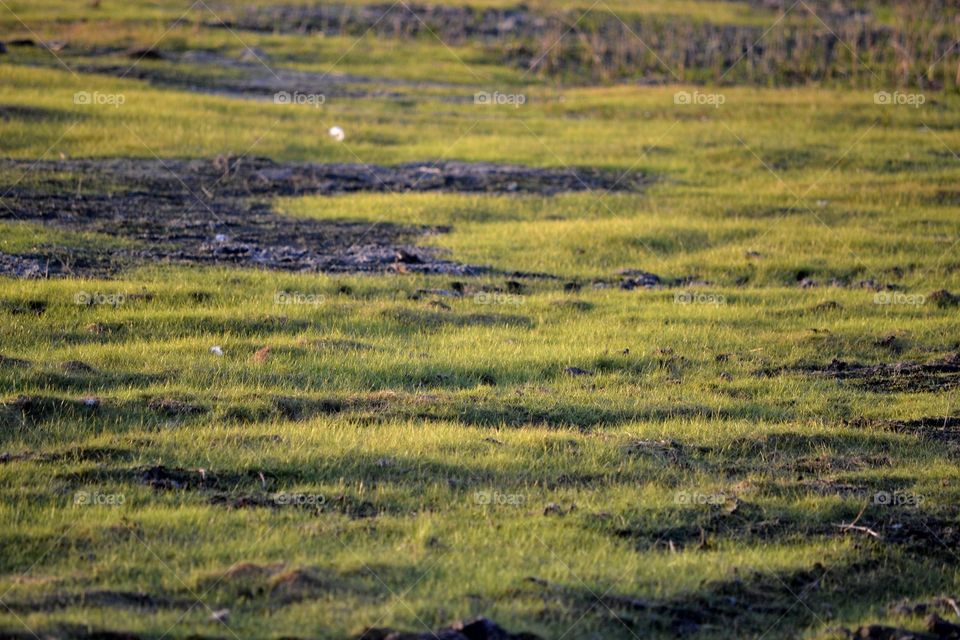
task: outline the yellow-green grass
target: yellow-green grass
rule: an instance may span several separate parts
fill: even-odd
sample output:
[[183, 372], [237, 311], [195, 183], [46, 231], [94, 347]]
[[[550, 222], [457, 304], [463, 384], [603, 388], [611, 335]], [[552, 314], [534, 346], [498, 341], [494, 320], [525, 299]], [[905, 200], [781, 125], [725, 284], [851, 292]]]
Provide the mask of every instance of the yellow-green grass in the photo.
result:
[[[856, 417], [905, 419], [950, 413], [950, 398], [937, 394], [878, 394], [847, 384], [793, 374], [760, 379], [752, 374], [763, 366], [842, 358], [881, 362], [889, 355], [876, 339], [899, 331], [906, 345], [898, 358], [926, 360], [949, 349], [957, 318], [951, 309], [878, 308], [867, 292], [829, 292], [843, 310], [811, 312], [824, 292], [777, 289], [755, 292], [721, 289], [723, 304], [677, 304], [673, 291], [584, 291], [573, 296], [546, 289], [500, 305], [480, 297], [448, 302], [450, 312], [407, 298], [417, 287], [443, 285], [435, 279], [284, 276], [226, 271], [146, 271], [120, 281], [6, 282], [4, 303], [41, 299], [49, 305], [40, 317], [8, 316], [4, 355], [32, 360], [31, 367], [2, 373], [10, 394], [74, 400], [93, 394], [102, 406], [85, 418], [69, 413], [6, 427], [3, 450], [49, 453], [53, 459], [5, 463], [3, 501], [6, 602], [20, 603], [51, 594], [107, 589], [148, 592], [233, 608], [229, 626], [250, 637], [296, 633], [335, 638], [377, 621], [414, 630], [480, 612], [551, 637], [561, 635], [593, 603], [590, 592], [663, 601], [711, 591], [703, 585], [756, 571], [784, 577], [818, 563], [837, 572], [830, 594], [856, 560], [886, 555], [886, 567], [859, 574], [863, 597], [832, 599], [829, 621], [804, 614], [770, 630], [773, 637], [790, 637], [798, 623], [816, 632], [877, 617], [876, 605], [903, 595], [927, 597], [956, 587], [956, 569], [850, 536], [804, 536], [804, 527], [831, 527], [853, 519], [870, 497], [822, 495], [809, 483], [816, 480], [924, 495], [924, 512], [949, 512], [957, 498], [957, 471], [940, 445], [844, 425]], [[372, 519], [284, 507], [233, 510], [208, 504], [203, 493], [154, 491], [138, 485], [131, 470], [156, 464], [253, 478], [225, 491], [260, 492], [256, 474], [264, 472], [268, 490], [371, 502], [380, 513]], [[697, 523], [717, 507], [684, 504], [678, 496], [695, 494], [731, 499], [796, 524], [771, 541], [711, 536], [709, 549], [688, 545], [676, 553], [618, 536], [620, 528]], [[233, 579], [206, 591], [234, 562], [312, 567], [327, 585], [304, 602], [265, 611], [263, 602], [236, 598]], [[31, 628], [65, 621], [158, 634], [216, 630], [204, 605], [179, 620], [181, 611], [132, 612], [78, 607], [19, 616]], [[344, 412], [289, 421], [269, 412], [273, 400], [343, 400]], [[147, 398], [179, 398], [208, 408], [203, 415], [162, 418], [146, 408]], [[691, 460], [680, 465], [629, 448], [632, 442], [663, 440], [681, 442]], [[618, 622], [595, 612], [574, 628], [573, 636], [631, 637]], [[123, 506], [73, 505], [77, 493], [123, 496]], [[126, 295], [117, 306], [75, 304], [77, 294]], [[311, 293], [316, 304], [276, 304], [276, 291]], [[99, 373], [64, 373], [58, 363], [80, 359]], [[521, 504], [484, 505], [480, 495], [520, 496]], [[572, 365], [594, 370], [594, 376], [572, 377], [562, 371]], [[365, 345], [360, 351], [330, 347], [345, 339]], [[273, 355], [263, 364], [250, 359], [264, 345]], [[573, 298], [594, 305], [589, 309], [563, 304]], [[886, 515], [874, 504], [867, 522]], [[416, 324], [439, 313], [439, 325]], [[820, 472], [799, 471], [812, 463], [824, 466]], [[553, 584], [546, 593], [530, 577]], [[543, 515], [552, 502], [564, 513]], [[92, 324], [113, 329], [91, 334]]]
[[[728, 101], [718, 109], [674, 106], [674, 88], [565, 90], [562, 103], [544, 89], [530, 89], [528, 105], [514, 109], [411, 100], [409, 104], [373, 99], [328, 101], [321, 110], [147, 88], [135, 81], [72, 79], [65, 72], [10, 69], [12, 94], [21, 106], [50, 111], [47, 119], [12, 119], [2, 124], [7, 152], [18, 157], [161, 156], [265, 155], [281, 160], [386, 164], [422, 160], [508, 161], [556, 167], [601, 166], [618, 172], [639, 171], [654, 177], [654, 185], [641, 195], [592, 192], [551, 198], [392, 194], [293, 199], [276, 203], [285, 212], [323, 219], [452, 225], [452, 232], [426, 241], [452, 250], [456, 259], [511, 270], [547, 272], [569, 277], [605, 277], [622, 268], [643, 268], [673, 279], [694, 276], [720, 284], [789, 284], [802, 278], [870, 280], [929, 291], [956, 285], [956, 259], [950, 251], [957, 238], [951, 182], [956, 174], [956, 119], [947, 108], [957, 99], [942, 95], [920, 108], [875, 106], [869, 93], [814, 90], [723, 90]], [[78, 90], [122, 93], [127, 102], [116, 108], [73, 105], [73, 94]], [[325, 132], [334, 123], [347, 131], [347, 141], [337, 144]], [[38, 74], [57, 89], [38, 89], [31, 79]]]
[[[956, 416], [957, 389], [889, 390], [801, 370], [836, 360], [856, 363], [929, 362], [957, 352], [958, 307], [935, 304], [934, 289], [958, 290], [958, 97], [930, 92], [921, 108], [876, 105], [870, 91], [669, 87], [551, 88], [466, 47], [455, 52], [487, 78], [476, 79], [439, 43], [372, 42], [337, 61], [348, 40], [245, 35], [287, 65], [384, 77], [461, 82], [461, 87], [398, 87], [405, 99], [329, 99], [320, 110], [153, 87], [142, 82], [10, 63], [0, 64], [0, 156], [17, 159], [262, 156], [284, 161], [372, 163], [460, 160], [644, 172], [653, 180], [642, 193], [575, 193], [552, 196], [427, 193], [371, 193], [274, 199], [278, 213], [322, 220], [448, 225], [450, 232], [409, 240], [449, 250], [449, 259], [499, 270], [476, 278], [401, 274], [329, 275], [145, 265], [106, 279], [0, 279], [0, 454], [0, 588], [0, 630], [55, 630], [63, 623], [160, 636], [345, 637], [373, 624], [422, 632], [474, 614], [548, 637], [673, 637], [694, 610], [706, 616], [700, 637], [822, 637], [832, 629], [879, 621], [915, 629], [923, 624], [888, 608], [903, 597], [925, 602], [960, 589], [956, 549], [879, 540], [844, 523], [878, 528], [898, 520], [940, 534], [958, 522], [957, 442], [895, 431], [891, 422]], [[137, 247], [130, 240], [5, 219], [0, 227], [0, 251], [11, 254]], [[170, 18], [168, 5], [103, 1], [104, 10], [127, 25], [113, 34], [76, 26], [69, 39], [79, 43], [145, 44]], [[7, 167], [1, 185], [88, 194], [104, 187]], [[153, 465], [221, 479], [218, 485], [159, 491], [138, 476]], [[236, 56], [241, 46], [228, 32], [174, 30], [173, 48], [201, 41]], [[642, 268], [676, 284], [652, 290], [622, 290], [617, 271]], [[474, 106], [472, 92], [498, 90], [528, 96], [519, 109]], [[81, 4], [17, 3], [28, 18], [86, 15]], [[259, 583], [223, 575], [242, 562], [285, 565]], [[675, 105], [677, 91], [723, 93], [720, 108]], [[147, 593], [175, 604], [137, 609], [101, 592]], [[77, 91], [124, 95], [119, 108], [76, 105]], [[275, 503], [277, 492], [323, 497], [319, 511]], [[900, 304], [856, 284], [861, 280], [897, 287]], [[877, 493], [922, 498], [921, 504], [876, 504]], [[42, 599], [85, 595], [90, 601], [54, 606]], [[90, 496], [123, 496], [123, 505], [88, 504]], [[221, 607], [231, 609], [227, 628], [208, 618]], [[342, 144], [326, 135], [332, 124], [346, 129]], [[241, 498], [268, 501], [264, 506], [231, 508]], [[463, 297], [444, 295], [457, 280], [467, 288]], [[519, 278], [513, 272], [542, 272], [547, 278]]]

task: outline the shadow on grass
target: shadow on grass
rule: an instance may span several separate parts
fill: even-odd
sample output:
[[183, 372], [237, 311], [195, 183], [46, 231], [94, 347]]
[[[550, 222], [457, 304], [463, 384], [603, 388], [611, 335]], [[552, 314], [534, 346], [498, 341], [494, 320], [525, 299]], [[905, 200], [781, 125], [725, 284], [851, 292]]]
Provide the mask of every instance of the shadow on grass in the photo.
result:
[[942, 589], [951, 586], [946, 576], [926, 573], [931, 567], [920, 564], [900, 564], [853, 553], [850, 558], [827, 566], [817, 563], [809, 568], [784, 571], [736, 571], [729, 579], [707, 582], [697, 589], [662, 599], [646, 599], [617, 594], [599, 586], [591, 590], [579, 583], [571, 587], [531, 577], [522, 587], [508, 593], [510, 597], [541, 602], [547, 616], [575, 620], [581, 615], [590, 617], [614, 637], [643, 637], [644, 632], [687, 637], [702, 636], [731, 638], [803, 636], [805, 630], [816, 630], [843, 613], [835, 610], [838, 602], [845, 611], [858, 612], [882, 602], [929, 593], [933, 581]]

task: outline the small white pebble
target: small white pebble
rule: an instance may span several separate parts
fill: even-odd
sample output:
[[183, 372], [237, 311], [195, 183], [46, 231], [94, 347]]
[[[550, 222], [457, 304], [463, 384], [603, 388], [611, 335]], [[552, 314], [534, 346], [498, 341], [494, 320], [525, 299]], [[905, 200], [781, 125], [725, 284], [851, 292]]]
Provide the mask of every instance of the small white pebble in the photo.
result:
[[224, 608], [213, 612], [210, 617], [211, 621], [224, 623], [229, 619], [230, 613], [229, 609]]
[[329, 129], [329, 135], [337, 141], [339, 142], [345, 140], [345, 132], [340, 126], [334, 126]]
[[211, 353], [218, 357], [223, 356], [223, 351], [221, 347], [219, 346], [213, 346], [209, 349]]

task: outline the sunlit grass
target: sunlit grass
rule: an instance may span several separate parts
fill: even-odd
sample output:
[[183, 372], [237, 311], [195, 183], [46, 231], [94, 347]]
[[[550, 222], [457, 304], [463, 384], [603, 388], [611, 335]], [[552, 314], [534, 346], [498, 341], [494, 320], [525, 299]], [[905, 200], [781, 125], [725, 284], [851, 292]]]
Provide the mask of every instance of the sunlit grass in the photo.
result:
[[[931, 292], [960, 289], [957, 96], [932, 92], [921, 108], [877, 106], [871, 92], [808, 87], [792, 89], [672, 86], [558, 87], [502, 65], [483, 47], [447, 47], [427, 38], [407, 42], [254, 34], [196, 27], [205, 10], [169, 30], [185, 6], [143, 0], [78, 3], [5, 0], [42, 37], [69, 40], [63, 55], [71, 69], [91, 46], [117, 47], [110, 64], [136, 63], [121, 51], [162, 40], [165, 52], [203, 46], [235, 59], [247, 44], [265, 50], [270, 65], [400, 80], [388, 96], [332, 97], [318, 110], [181, 90], [59, 68], [48, 53], [15, 49], [0, 59], [0, 154], [6, 159], [268, 157], [278, 162], [386, 164], [451, 160], [643, 172], [650, 183], [640, 192], [554, 194], [376, 193], [275, 198], [270, 204], [283, 216], [449, 228], [406, 241], [440, 247], [452, 261], [492, 267], [480, 277], [306, 274], [149, 264], [103, 279], [0, 280], [0, 596], [0, 633], [71, 625], [164, 637], [348, 637], [373, 624], [420, 632], [479, 614], [547, 638], [674, 637], [700, 615], [699, 637], [828, 637], [831, 629], [875, 622], [920, 629], [922, 620], [895, 616], [889, 604], [957, 593], [960, 577], [952, 550], [881, 540], [841, 525], [956, 527], [960, 483], [954, 435], [897, 432], [889, 422], [956, 417], [957, 388], [885, 391], [853, 379], [804, 373], [804, 366], [932, 361], [957, 352], [958, 307], [935, 304]], [[91, 183], [0, 165], [0, 254], [137, 249], [122, 237], [74, 233], [6, 216], [19, 187], [89, 196], [110, 187], [110, 175]], [[740, 2], [610, 2], [612, 10], [756, 23], [771, 17]], [[151, 489], [142, 474], [156, 465], [216, 484]], [[474, 91], [523, 92], [527, 102], [519, 108], [475, 105]], [[656, 273], [665, 285], [649, 290], [620, 288], [624, 268]], [[677, 105], [677, 91], [722, 92], [721, 107]], [[230, 566], [283, 564], [268, 578], [223, 578]], [[303, 509], [275, 502], [277, 492], [321, 497], [323, 509]], [[77, 91], [124, 96], [118, 107], [75, 104]], [[920, 506], [875, 505], [876, 492], [923, 496]], [[149, 595], [166, 604], [137, 608], [103, 591]], [[26, 30], [0, 5], [1, 40]], [[122, 497], [122, 505], [76, 504], [78, 494]], [[918, 303], [879, 304], [878, 287]], [[229, 629], [210, 620], [211, 610], [230, 608]], [[334, 123], [347, 133], [340, 144], [326, 133]], [[500, 0], [478, 0], [474, 6], [513, 6]]]

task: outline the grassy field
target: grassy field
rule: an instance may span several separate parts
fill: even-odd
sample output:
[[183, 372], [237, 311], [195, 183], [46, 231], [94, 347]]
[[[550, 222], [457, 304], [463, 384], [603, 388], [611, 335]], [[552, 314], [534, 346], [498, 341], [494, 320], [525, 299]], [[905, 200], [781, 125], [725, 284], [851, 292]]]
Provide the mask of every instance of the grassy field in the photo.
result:
[[[209, 22], [245, 11], [248, 3], [0, 1], [0, 215], [0, 638], [351, 638], [374, 626], [439, 638], [452, 622], [485, 616], [511, 632], [550, 638], [830, 638], [955, 637], [960, 591], [960, 295], [960, 99], [948, 78], [957, 59], [914, 61], [937, 72], [897, 84], [891, 56], [863, 83], [787, 77], [693, 84], [714, 71], [675, 73], [666, 59], [656, 81], [606, 82], [515, 64], [502, 55], [540, 42], [410, 37], [225, 29]], [[198, 261], [172, 249], [199, 234], [211, 253], [220, 227], [197, 211], [219, 217], [230, 170], [259, 157], [275, 162], [390, 166], [451, 161], [608, 172], [606, 188], [417, 189], [358, 188], [229, 192], [229, 206], [310, 228], [363, 230], [349, 250], [394, 227], [404, 243], [477, 271], [419, 270], [415, 259], [364, 272], [257, 268], [252, 262]], [[630, 20], [693, 21], [734, 29], [769, 28], [784, 13], [748, 2], [610, 2], [604, 8]], [[157, 219], [154, 240], [122, 225], [94, 224], [99, 207], [128, 206]], [[956, 27], [955, 10], [930, 1], [912, 26], [915, 40]], [[215, 182], [181, 178], [166, 164], [188, 159], [227, 169]], [[136, 183], [114, 171], [113, 159], [157, 161], [166, 168]], [[811, 1], [789, 24], [836, 27], [839, 13]], [[903, 26], [898, 3], [856, 3], [881, 24]], [[539, 15], [592, 8], [566, 1], [528, 4]], [[322, 104], [277, 104], [276, 92], [323, 97]], [[183, 202], [156, 188], [161, 178], [183, 185]], [[514, 3], [491, 0], [468, 5], [514, 9]], [[171, 211], [195, 198], [183, 221]]]

